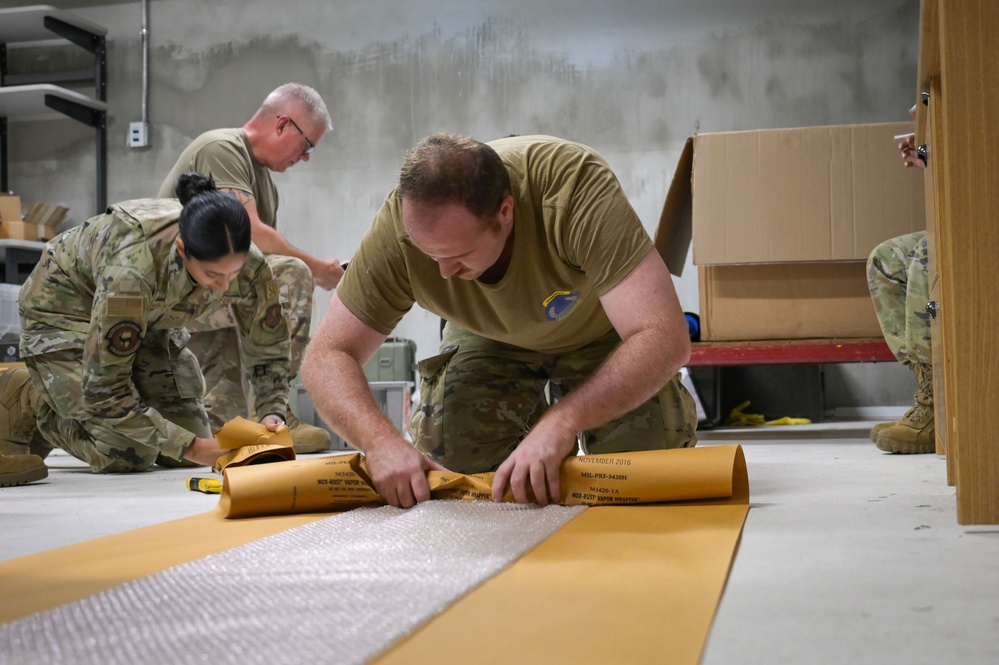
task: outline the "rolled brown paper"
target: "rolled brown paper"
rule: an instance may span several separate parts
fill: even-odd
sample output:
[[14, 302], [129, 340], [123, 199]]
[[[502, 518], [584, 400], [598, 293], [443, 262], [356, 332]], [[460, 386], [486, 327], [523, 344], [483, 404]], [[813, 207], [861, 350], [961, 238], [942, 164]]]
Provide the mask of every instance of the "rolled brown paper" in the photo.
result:
[[[745, 460], [741, 446], [730, 445], [571, 457], [563, 461], [560, 478], [563, 505], [625, 505], [680, 501], [727, 500], [747, 501], [749, 488]], [[224, 483], [219, 505], [225, 517], [232, 518], [342, 510], [364, 505], [376, 505], [385, 503], [375, 490], [365, 467], [363, 454], [350, 454], [253, 466], [229, 467], [223, 473]], [[465, 475], [447, 472], [432, 471], [427, 474], [433, 499], [491, 500], [493, 473]], [[504, 500], [513, 501], [509, 491]]]

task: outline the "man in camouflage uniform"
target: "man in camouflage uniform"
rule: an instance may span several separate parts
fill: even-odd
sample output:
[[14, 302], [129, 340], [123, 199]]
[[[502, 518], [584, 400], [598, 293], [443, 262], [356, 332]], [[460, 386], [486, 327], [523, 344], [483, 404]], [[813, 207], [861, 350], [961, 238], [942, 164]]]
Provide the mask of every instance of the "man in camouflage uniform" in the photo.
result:
[[[317, 408], [353, 444], [366, 453], [369, 472], [378, 491], [390, 504], [405, 507], [430, 498], [424, 472], [442, 468], [465, 473], [496, 471], [492, 496], [500, 500], [508, 487], [519, 502], [559, 500], [558, 473], [562, 460], [576, 450], [578, 440], [588, 454], [694, 446], [695, 406], [677, 374], [691, 353], [686, 323], [665, 265], [605, 160], [587, 146], [546, 136], [514, 137], [483, 144], [466, 137], [434, 135], [409, 152], [397, 190], [390, 193], [360, 245], [307, 354], [302, 376]], [[360, 368], [415, 303], [447, 320], [438, 356], [420, 362], [421, 402], [411, 421], [412, 447], [375, 406]]]
[[58, 447], [89, 464], [94, 473], [142, 471], [157, 462], [173, 467], [198, 440], [215, 438], [202, 399], [204, 383], [196, 356], [187, 347], [185, 325], [225, 308], [232, 313], [251, 372], [257, 412], [281, 419], [286, 414], [289, 373], [289, 335], [279, 298], [278, 286], [263, 255], [252, 244], [241, 272], [220, 292], [210, 290], [192, 280], [178, 248], [178, 219], [182, 208], [178, 200], [146, 200], [125, 202], [54, 239], [20, 291], [21, 354], [28, 369], [7, 370], [0, 379], [0, 392], [9, 404], [3, 453], [42, 453]]
[[[165, 198], [174, 196], [173, 189], [181, 173], [193, 171], [212, 176], [219, 190], [231, 192], [243, 203], [251, 219], [253, 241], [265, 254], [278, 283], [292, 338], [292, 379], [297, 376], [310, 334], [314, 285], [333, 290], [343, 273], [339, 261], [319, 259], [290, 245], [277, 230], [278, 193], [270, 172], [283, 172], [300, 161], [308, 161], [314, 149], [331, 125], [329, 113], [319, 94], [311, 88], [298, 84], [285, 84], [269, 94], [253, 117], [241, 128], [211, 130], [197, 137], [182, 153], [161, 187], [158, 196]], [[218, 311], [213, 317], [196, 321], [189, 327], [192, 337], [189, 346], [201, 361], [207, 387], [205, 400], [214, 428], [236, 416], [251, 417], [249, 388], [232, 317], [225, 311]], [[330, 435], [324, 430], [302, 422], [290, 413], [288, 423], [297, 453], [322, 452], [330, 447]]]
[[929, 295], [927, 259], [928, 253], [926, 232], [918, 232], [891, 239], [877, 246], [870, 255], [867, 266], [869, 286], [875, 310], [887, 343], [899, 361], [913, 370], [917, 381], [916, 402], [898, 422], [875, 425], [870, 434], [879, 449], [895, 453], [931, 453], [935, 451], [935, 436], [930, 316], [926, 311]]

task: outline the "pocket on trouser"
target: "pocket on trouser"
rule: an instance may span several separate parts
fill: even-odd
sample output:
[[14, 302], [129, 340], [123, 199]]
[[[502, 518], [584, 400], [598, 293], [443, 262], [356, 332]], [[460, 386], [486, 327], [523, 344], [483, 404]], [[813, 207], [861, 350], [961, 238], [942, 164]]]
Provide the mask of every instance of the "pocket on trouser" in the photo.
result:
[[170, 354], [177, 394], [183, 399], [202, 399], [205, 392], [205, 383], [199, 362], [194, 353], [186, 348], [182, 349], [170, 348]]
[[698, 422], [696, 403], [694, 399], [682, 382], [681, 374], [677, 373], [659, 393], [659, 403], [662, 411], [663, 423], [667, 438], [667, 448], [680, 448], [693, 447], [697, 444], [696, 429]]
[[167, 395], [155, 406], [165, 418], [191, 432], [200, 438], [210, 438], [214, 436], [203, 400], [206, 388], [205, 382], [197, 357], [188, 349], [179, 349], [171, 347], [170, 352], [177, 398]]
[[204, 381], [204, 405], [210, 416], [213, 429], [219, 429], [227, 422], [236, 417], [253, 418], [250, 395], [250, 384], [243, 366], [239, 343], [239, 337], [236, 329], [228, 329], [194, 334], [186, 348], [194, 353], [199, 360], [199, 369]]
[[205, 383], [197, 358], [191, 350], [170, 345], [167, 349], [160, 349], [153, 351], [142, 350], [136, 360], [133, 380], [143, 400], [165, 418], [202, 438], [211, 438], [212, 432], [203, 400]]
[[446, 387], [446, 377], [448, 364], [458, 351], [458, 346], [445, 347], [441, 354], [419, 361], [417, 370], [420, 377], [420, 407], [411, 415], [409, 432], [415, 447], [425, 454], [436, 460], [442, 459], [445, 454], [443, 435], [443, 415]]
[[587, 454], [598, 454], [691, 447], [696, 445], [696, 428], [697, 422], [696, 405], [693, 398], [682, 384], [680, 374], [676, 374], [654, 397], [626, 415], [601, 427], [584, 433], [585, 450]]

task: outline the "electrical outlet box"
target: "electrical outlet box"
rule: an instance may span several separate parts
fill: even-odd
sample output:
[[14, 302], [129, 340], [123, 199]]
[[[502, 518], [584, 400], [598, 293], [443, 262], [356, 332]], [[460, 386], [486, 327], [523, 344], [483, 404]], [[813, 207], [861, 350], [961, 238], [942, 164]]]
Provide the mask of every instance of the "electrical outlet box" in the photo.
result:
[[128, 146], [132, 148], [145, 147], [149, 146], [149, 127], [148, 123], [140, 122], [131, 122], [129, 125]]

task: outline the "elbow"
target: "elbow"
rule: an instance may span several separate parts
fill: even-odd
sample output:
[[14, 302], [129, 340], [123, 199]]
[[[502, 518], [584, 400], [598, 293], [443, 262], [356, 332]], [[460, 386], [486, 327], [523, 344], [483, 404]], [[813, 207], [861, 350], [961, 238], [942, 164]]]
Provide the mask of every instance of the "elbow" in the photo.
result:
[[310, 344], [306, 349], [300, 370], [300, 375], [303, 386], [311, 395], [317, 387], [318, 375], [320, 374], [318, 354], [315, 345]]
[[672, 371], [677, 372], [690, 361], [690, 336], [684, 327], [683, 334], [676, 337], [673, 346], [673, 364]]
[[678, 337], [675, 346], [675, 353], [674, 357], [675, 371], [682, 367], [686, 366], [689, 361], [691, 354], [691, 343], [688, 332], [684, 327], [683, 334]]
[[664, 347], [667, 351], [663, 354], [668, 360], [670, 372], [674, 373], [678, 371], [688, 363], [692, 352], [691, 345], [690, 334], [684, 317], [672, 323], [668, 326], [669, 336]]

